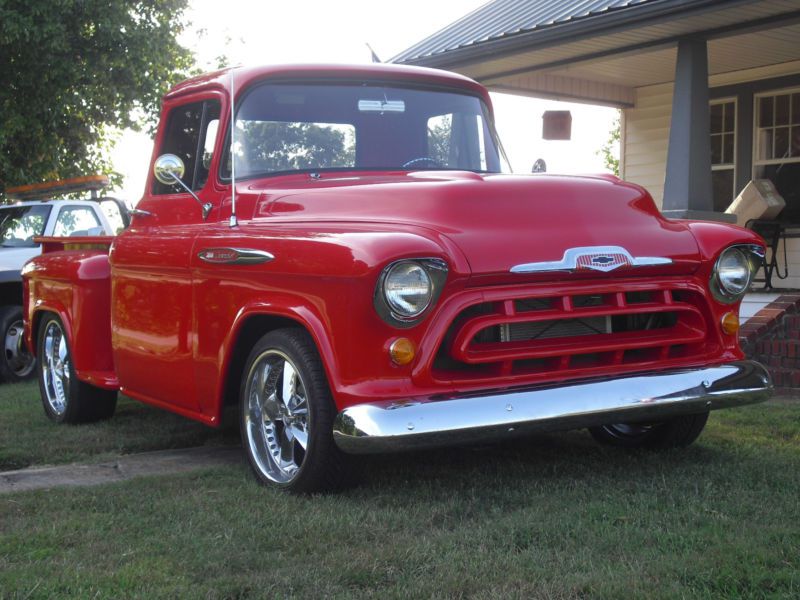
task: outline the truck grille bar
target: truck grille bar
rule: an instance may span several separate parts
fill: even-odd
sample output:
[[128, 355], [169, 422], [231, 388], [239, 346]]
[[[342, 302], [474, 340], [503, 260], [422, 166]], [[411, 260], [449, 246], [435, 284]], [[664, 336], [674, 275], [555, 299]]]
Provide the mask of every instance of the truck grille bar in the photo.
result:
[[528, 374], [550, 374], [561, 377], [581, 376], [613, 367], [684, 360], [703, 355], [716, 340], [711, 339], [702, 295], [691, 290], [653, 287], [633, 291], [599, 290], [588, 293], [580, 289], [552, 296], [512, 296], [474, 305], [465, 310], [454, 320], [434, 362], [434, 378], [454, 380]]

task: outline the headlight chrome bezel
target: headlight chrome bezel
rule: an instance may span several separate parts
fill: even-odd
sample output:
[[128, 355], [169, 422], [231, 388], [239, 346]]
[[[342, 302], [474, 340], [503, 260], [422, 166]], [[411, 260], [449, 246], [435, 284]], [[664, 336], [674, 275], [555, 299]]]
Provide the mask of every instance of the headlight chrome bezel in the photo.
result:
[[[754, 275], [763, 262], [765, 251], [762, 246], [754, 244], [737, 244], [726, 247], [719, 255], [713, 266], [709, 283], [709, 288], [713, 297], [722, 304], [732, 304], [740, 301], [747, 292], [753, 281]], [[740, 291], [731, 291], [720, 275], [721, 264], [729, 257], [738, 255], [743, 259], [748, 272], [746, 282]]]
[[[383, 269], [375, 287], [374, 298], [374, 307], [383, 320], [392, 325], [399, 328], [406, 328], [414, 326], [424, 318], [438, 299], [447, 277], [448, 269], [447, 263], [441, 258], [420, 258], [402, 259], [391, 262]], [[388, 277], [394, 270], [405, 264], [411, 264], [424, 270], [430, 282], [430, 291], [428, 299], [424, 307], [418, 312], [412, 315], [407, 315], [397, 310], [389, 299], [385, 286]]]

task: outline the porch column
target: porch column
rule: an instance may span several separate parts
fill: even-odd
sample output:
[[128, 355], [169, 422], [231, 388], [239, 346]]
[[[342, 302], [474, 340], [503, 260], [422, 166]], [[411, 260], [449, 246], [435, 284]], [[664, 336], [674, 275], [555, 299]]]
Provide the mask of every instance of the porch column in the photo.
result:
[[687, 38], [678, 42], [673, 100], [662, 210], [664, 215], [673, 218], [687, 218], [732, 221], [736, 218], [726, 219], [723, 214], [713, 212], [713, 199], [712, 188], [707, 44], [705, 39]]

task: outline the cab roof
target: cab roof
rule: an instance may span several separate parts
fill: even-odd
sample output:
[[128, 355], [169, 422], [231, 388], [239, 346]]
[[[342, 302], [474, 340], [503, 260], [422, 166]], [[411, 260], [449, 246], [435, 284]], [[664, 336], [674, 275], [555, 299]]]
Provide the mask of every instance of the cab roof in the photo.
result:
[[460, 88], [483, 97], [489, 106], [491, 105], [487, 90], [472, 79], [447, 71], [422, 67], [388, 64], [337, 65], [331, 64], [286, 64], [284, 65], [267, 65], [252, 67], [232, 67], [194, 77], [177, 84], [165, 95], [164, 99], [171, 99], [189, 93], [212, 87], [228, 92], [230, 87], [230, 74], [233, 73], [233, 81], [237, 97], [240, 90], [249, 87], [252, 83], [267, 79], [290, 80], [320, 80], [393, 81]]

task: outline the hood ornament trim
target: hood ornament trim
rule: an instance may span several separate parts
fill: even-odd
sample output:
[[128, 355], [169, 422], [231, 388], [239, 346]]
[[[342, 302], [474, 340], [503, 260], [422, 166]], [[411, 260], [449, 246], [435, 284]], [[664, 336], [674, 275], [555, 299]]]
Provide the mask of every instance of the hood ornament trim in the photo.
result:
[[558, 271], [573, 271], [594, 270], [604, 272], [608, 272], [623, 266], [632, 267], [661, 265], [672, 264], [672, 259], [664, 257], [634, 257], [625, 249], [619, 246], [594, 246], [571, 248], [565, 251], [563, 257], [560, 261], [545, 261], [520, 264], [511, 267], [510, 272], [515, 273], [536, 273]]

